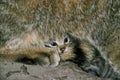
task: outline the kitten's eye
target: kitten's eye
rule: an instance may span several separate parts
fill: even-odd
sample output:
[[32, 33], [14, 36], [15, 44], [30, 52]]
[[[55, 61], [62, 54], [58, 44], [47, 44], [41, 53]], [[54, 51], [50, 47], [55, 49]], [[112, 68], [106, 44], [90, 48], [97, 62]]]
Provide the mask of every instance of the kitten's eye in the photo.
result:
[[52, 46], [57, 46], [58, 45], [57, 42], [54, 41], [50, 43]]
[[64, 37], [64, 43], [68, 43], [69, 41], [70, 40], [66, 37], [65, 39]]

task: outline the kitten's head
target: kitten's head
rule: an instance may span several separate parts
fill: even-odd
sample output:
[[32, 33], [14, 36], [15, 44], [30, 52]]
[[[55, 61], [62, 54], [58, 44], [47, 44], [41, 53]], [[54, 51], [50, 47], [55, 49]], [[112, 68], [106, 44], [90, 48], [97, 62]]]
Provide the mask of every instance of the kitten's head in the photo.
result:
[[62, 37], [54, 39], [55, 40], [50, 40], [49, 43], [48, 41], [46, 45], [45, 43], [45, 47], [48, 47], [57, 49], [58, 52], [60, 56], [63, 61], [65, 60], [69, 60], [75, 57], [74, 50], [73, 52], [74, 48], [75, 44], [74, 45], [73, 39], [69, 36], [68, 35], [63, 37]]

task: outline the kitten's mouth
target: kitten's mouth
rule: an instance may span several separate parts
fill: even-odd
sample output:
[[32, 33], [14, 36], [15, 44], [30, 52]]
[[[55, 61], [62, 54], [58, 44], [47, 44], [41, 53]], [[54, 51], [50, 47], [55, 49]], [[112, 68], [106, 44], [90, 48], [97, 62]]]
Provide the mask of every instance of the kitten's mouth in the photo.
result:
[[60, 52], [62, 51], [59, 51], [60, 56], [62, 54], [64, 54], [64, 51]]
[[59, 54], [64, 54], [66, 52], [64, 51], [60, 51]]

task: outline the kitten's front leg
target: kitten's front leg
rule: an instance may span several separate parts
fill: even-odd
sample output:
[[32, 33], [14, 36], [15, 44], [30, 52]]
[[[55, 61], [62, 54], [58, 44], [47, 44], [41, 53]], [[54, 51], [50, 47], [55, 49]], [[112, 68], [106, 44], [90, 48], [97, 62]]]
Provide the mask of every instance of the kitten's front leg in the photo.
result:
[[50, 66], [52, 67], [56, 67], [55, 66], [59, 65], [60, 59], [60, 55], [58, 51], [57, 47], [51, 47], [51, 46], [48, 42], [47, 44], [46, 42], [45, 47], [51, 49], [52, 51], [51, 50], [49, 58], [50, 62]]
[[36, 59], [38, 59], [38, 63], [43, 66], [47, 66], [54, 67], [58, 66], [60, 61], [60, 57], [58, 52], [56, 48], [52, 48], [44, 47], [45, 49], [43, 53], [44, 54], [39, 54], [39, 57]]
[[55, 49], [51, 52], [50, 59], [50, 65], [51, 67], [55, 67], [59, 65], [60, 59], [60, 57], [58, 53], [57, 49]]

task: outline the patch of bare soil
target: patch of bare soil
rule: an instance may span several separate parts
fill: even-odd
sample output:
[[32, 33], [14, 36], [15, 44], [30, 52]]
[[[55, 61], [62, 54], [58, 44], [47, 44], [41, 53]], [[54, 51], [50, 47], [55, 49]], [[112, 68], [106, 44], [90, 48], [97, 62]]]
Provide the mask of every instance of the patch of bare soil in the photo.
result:
[[89, 73], [87, 73], [81, 70], [81, 68], [80, 68], [75, 64], [70, 62], [66, 62], [62, 63], [58, 66], [54, 68], [50, 67], [43, 67], [39, 65], [27, 65], [19, 63], [3, 62], [1, 62], [0, 65], [0, 72], [1, 72], [0, 76], [0, 80], [111, 80], [109, 79], [102, 79], [95, 76]]

